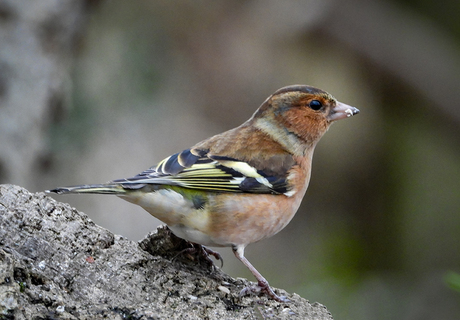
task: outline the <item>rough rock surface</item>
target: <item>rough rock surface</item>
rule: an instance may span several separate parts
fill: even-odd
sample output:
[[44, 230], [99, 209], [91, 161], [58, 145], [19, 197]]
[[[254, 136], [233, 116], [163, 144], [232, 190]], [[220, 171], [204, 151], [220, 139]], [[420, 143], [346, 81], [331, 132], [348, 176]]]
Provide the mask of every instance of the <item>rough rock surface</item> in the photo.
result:
[[43, 193], [32, 194], [22, 188], [11, 185], [0, 185], [0, 319], [267, 319], [333, 319], [326, 308], [318, 303], [311, 303], [297, 295], [276, 289], [277, 293], [288, 297], [292, 302], [281, 303], [259, 296], [238, 297], [238, 292], [251, 283], [244, 279], [234, 279], [200, 259], [189, 254], [178, 254], [188, 245], [175, 237], [165, 228], [160, 228], [138, 243], [122, 238], [95, 224], [84, 214], [66, 204], [57, 202]]

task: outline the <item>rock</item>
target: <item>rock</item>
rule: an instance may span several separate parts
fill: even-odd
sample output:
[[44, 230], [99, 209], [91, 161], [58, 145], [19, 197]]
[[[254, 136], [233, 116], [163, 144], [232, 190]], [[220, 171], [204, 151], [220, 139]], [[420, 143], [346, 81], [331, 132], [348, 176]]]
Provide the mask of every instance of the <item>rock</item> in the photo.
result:
[[290, 294], [277, 288], [276, 293], [289, 297], [290, 303], [280, 303], [269, 299], [265, 296], [253, 296], [239, 297], [239, 293], [250, 281], [232, 278], [203, 260], [188, 254], [180, 254], [188, 244], [176, 237], [165, 227], [161, 227], [138, 243], [114, 234], [92, 222], [85, 214], [66, 204], [58, 202], [42, 193], [33, 194], [22, 188], [11, 185], [0, 185], [0, 319], [249, 319], [262, 318], [285, 319], [332, 319], [331, 314], [319, 303], [310, 303], [296, 294]]

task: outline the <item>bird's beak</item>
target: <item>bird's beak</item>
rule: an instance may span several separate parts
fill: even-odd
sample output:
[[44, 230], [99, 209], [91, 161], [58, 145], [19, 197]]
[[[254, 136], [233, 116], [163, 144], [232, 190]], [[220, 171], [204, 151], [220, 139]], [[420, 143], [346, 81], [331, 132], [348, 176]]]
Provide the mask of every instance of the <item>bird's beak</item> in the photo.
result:
[[328, 116], [328, 120], [330, 121], [334, 121], [350, 117], [359, 113], [359, 110], [356, 108], [345, 104], [340, 102], [337, 102], [335, 107], [333, 108]]

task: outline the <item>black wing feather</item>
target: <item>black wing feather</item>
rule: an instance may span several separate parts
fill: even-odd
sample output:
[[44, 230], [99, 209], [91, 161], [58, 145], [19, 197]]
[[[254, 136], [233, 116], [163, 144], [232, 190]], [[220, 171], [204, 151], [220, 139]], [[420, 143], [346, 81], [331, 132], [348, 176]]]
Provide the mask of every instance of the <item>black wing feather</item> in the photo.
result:
[[[259, 170], [251, 167], [243, 161], [233, 158], [223, 156], [209, 155], [207, 150], [193, 149], [188, 149], [177, 153], [163, 160], [156, 165], [131, 178], [114, 180], [113, 182], [122, 184], [124, 188], [133, 189], [138, 189], [148, 185], [173, 185], [187, 188], [217, 192], [280, 194], [286, 193], [289, 189], [287, 178], [288, 172], [284, 169], [281, 175], [266, 175], [263, 170]], [[241, 172], [240, 166], [243, 168], [248, 168], [253, 169], [253, 173]]]

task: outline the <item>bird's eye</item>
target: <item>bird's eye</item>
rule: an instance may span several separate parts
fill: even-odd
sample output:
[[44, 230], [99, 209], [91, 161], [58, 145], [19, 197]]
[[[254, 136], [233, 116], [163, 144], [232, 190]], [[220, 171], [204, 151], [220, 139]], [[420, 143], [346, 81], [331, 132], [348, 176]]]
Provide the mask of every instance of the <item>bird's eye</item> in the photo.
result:
[[310, 108], [314, 110], [318, 110], [321, 109], [322, 105], [322, 103], [320, 101], [316, 100], [312, 100], [309, 105]]

